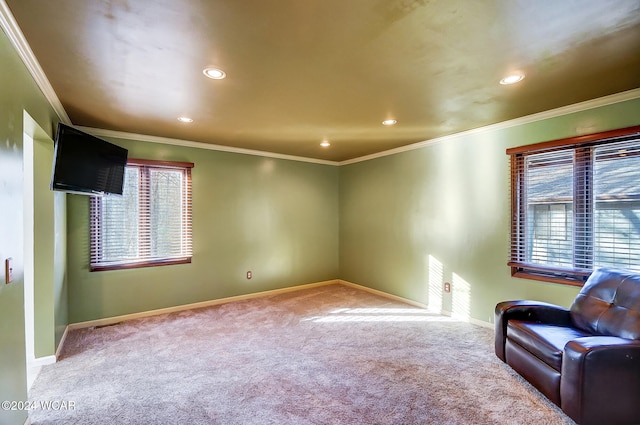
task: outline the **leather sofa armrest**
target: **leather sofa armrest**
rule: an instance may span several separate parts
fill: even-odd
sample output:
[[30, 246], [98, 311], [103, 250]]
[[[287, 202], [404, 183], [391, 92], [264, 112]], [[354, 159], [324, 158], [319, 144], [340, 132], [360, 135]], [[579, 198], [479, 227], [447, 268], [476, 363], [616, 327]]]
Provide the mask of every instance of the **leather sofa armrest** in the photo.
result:
[[632, 340], [610, 336], [595, 336], [581, 338], [571, 341], [565, 346], [562, 364], [562, 372], [560, 392], [562, 410], [578, 423], [583, 425], [596, 424], [623, 424], [640, 423], [640, 410], [637, 405], [640, 398], [640, 340]]
[[542, 302], [526, 300], [517, 300], [498, 303], [495, 308], [495, 354], [503, 361], [505, 361], [505, 349], [507, 325], [509, 320], [518, 320], [560, 325], [558, 326], [572, 326], [571, 318], [569, 313], [569, 309], [559, 306]]

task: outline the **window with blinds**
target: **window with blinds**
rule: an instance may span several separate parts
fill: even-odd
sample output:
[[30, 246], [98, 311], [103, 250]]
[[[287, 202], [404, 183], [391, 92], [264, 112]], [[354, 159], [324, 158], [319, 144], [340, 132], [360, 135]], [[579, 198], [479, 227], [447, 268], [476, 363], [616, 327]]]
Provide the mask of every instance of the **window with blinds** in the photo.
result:
[[186, 263], [191, 262], [192, 250], [191, 211], [191, 173], [192, 163], [151, 161], [134, 159], [129, 159], [125, 173], [123, 196], [94, 197], [90, 198], [90, 236], [91, 242], [90, 271], [98, 271]]
[[512, 210], [511, 243], [509, 264], [514, 276], [564, 283], [581, 284], [594, 268], [606, 266], [640, 271], [640, 126], [624, 129], [510, 149], [506, 151], [511, 157], [511, 188]]

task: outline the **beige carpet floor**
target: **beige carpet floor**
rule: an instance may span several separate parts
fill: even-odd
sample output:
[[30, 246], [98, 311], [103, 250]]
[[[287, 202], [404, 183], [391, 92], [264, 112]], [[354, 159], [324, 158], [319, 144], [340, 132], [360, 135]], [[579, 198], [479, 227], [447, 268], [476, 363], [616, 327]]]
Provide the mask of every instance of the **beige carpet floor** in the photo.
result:
[[73, 408], [32, 410], [30, 415], [33, 425], [96, 424], [393, 424], [573, 424], [563, 413], [494, 356], [492, 330], [438, 315], [354, 288], [336, 284], [137, 320], [106, 327], [77, 330], [69, 334], [60, 361], [43, 369], [29, 394], [32, 401], [72, 402]]

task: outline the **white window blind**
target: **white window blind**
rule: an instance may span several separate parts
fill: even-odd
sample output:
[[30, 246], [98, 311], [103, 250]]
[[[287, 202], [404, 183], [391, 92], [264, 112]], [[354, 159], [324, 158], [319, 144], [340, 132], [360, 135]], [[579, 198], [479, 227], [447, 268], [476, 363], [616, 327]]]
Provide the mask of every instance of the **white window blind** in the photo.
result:
[[192, 253], [191, 210], [191, 163], [159, 162], [133, 159], [128, 161], [125, 174], [123, 196], [91, 197], [90, 204], [91, 270], [96, 271], [136, 267], [142, 267], [190, 262]]
[[636, 139], [629, 141], [595, 148], [594, 163], [594, 194], [595, 200], [594, 215], [594, 262], [596, 266], [606, 266], [621, 267], [634, 270], [640, 270], [640, 140]]
[[635, 127], [602, 134], [603, 138], [589, 137], [585, 140], [570, 139], [568, 143], [558, 141], [507, 150], [511, 157], [512, 218], [510, 255], [509, 264], [514, 275], [545, 280], [579, 283], [595, 268], [603, 266], [640, 270], [640, 128]]
[[524, 220], [527, 225], [526, 233], [525, 258], [532, 263], [559, 266], [572, 266], [571, 245], [573, 225], [572, 220], [566, 220], [566, 213], [573, 210], [573, 167], [572, 152], [561, 151], [550, 153], [531, 155], [525, 158], [525, 185], [524, 197], [527, 207], [524, 211]]

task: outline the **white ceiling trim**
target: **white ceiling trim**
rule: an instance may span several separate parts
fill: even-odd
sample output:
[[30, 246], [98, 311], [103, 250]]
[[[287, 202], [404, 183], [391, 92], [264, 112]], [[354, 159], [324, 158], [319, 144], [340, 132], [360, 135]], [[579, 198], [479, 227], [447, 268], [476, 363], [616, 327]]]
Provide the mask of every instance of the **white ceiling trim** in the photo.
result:
[[280, 159], [336, 166], [340, 164], [338, 162], [276, 153], [227, 146], [211, 144], [200, 142], [146, 135], [94, 128], [77, 126], [75, 127], [98, 137], [107, 137], [112, 138], [172, 145], [202, 149], [250, 155]]
[[566, 115], [634, 99], [640, 98], [640, 88], [639, 88], [550, 110], [498, 123], [408, 145], [352, 159], [339, 162], [260, 151], [184, 140], [137, 134], [85, 127], [78, 128], [99, 137], [108, 137], [196, 148], [267, 157], [336, 166], [347, 165], [418, 149], [433, 144], [440, 143], [487, 132], [500, 130]]
[[71, 124], [71, 121], [39, 63], [12, 14], [5, 0], [0, 0], [0, 26], [4, 31], [40, 89], [58, 116], [61, 121], [67, 124]]
[[535, 122], [558, 117], [595, 108], [622, 102], [625, 101], [640, 98], [640, 88], [622, 92], [570, 105], [522, 117], [449, 135], [412, 144], [352, 159], [339, 162], [339, 166], [347, 165], [417, 149], [434, 144], [454, 140], [460, 138], [492, 131], [496, 131]]

